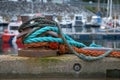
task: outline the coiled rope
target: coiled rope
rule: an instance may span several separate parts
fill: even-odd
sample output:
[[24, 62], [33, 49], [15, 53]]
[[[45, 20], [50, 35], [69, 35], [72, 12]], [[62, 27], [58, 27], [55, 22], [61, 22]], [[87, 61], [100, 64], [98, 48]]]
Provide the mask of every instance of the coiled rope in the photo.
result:
[[[23, 39], [23, 43], [26, 44], [32, 43], [35, 42], [56, 42], [64, 44], [66, 44], [71, 52], [73, 53], [78, 57], [83, 60], [87, 61], [91, 61], [101, 59], [109, 55], [113, 50], [113, 49], [106, 51], [105, 53], [95, 57], [91, 56], [84, 55], [83, 53], [78, 53], [71, 47], [74, 46], [80, 48], [87, 47], [85, 44], [81, 43], [78, 42], [74, 40], [65, 34], [64, 35], [59, 24], [54, 21], [47, 20], [43, 18], [39, 17], [38, 18], [34, 18], [24, 23], [20, 26], [19, 31], [20, 33], [25, 31], [25, 30], [29, 28], [30, 29], [32, 29], [30, 32], [23, 36], [22, 35]], [[49, 35], [50, 36], [47, 36], [41, 37], [41, 33], [42, 34], [47, 31], [53, 31], [59, 34], [61, 38], [55, 38]], [[94, 44], [94, 46], [99, 47], [101, 46], [98, 46]]]

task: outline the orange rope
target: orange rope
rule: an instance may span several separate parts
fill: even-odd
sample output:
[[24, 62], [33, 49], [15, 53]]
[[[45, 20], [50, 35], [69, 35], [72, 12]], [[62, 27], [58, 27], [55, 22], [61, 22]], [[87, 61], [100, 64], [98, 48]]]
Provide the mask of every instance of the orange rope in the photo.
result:
[[[29, 48], [36, 47], [34, 48], [41, 47], [47, 47], [51, 49], [55, 49], [53, 50], [58, 49], [59, 53], [62, 54], [69, 53], [70, 52], [68, 48], [65, 44], [60, 44], [56, 42], [39, 42], [35, 43], [26, 44], [24, 45]], [[73, 46], [73, 48], [76, 52], [86, 54], [84, 55], [90, 56], [88, 55], [93, 56], [98, 56], [105, 53], [105, 51], [101, 50], [90, 50], [79, 48]], [[118, 51], [115, 51], [111, 52], [112, 53], [108, 56], [116, 57], [120, 57], [120, 52]]]
[[[80, 48], [74, 47], [73, 47], [75, 50], [76, 51], [79, 53], [82, 53], [86, 55], [94, 56], [98, 56], [105, 53], [107, 51], [104, 51], [100, 50], [102, 51], [98, 50], [88, 50]], [[112, 53], [108, 56], [116, 57], [120, 57], [120, 52], [118, 51], [115, 51], [111, 52]]]
[[25, 44], [24, 43], [25, 47], [32, 48], [42, 47], [45, 46], [43, 47], [48, 47], [49, 45], [49, 43], [47, 42], [37, 42], [35, 43]]
[[59, 43], [55, 42], [50, 42], [49, 45], [50, 48], [53, 49], [58, 49], [59, 45]]

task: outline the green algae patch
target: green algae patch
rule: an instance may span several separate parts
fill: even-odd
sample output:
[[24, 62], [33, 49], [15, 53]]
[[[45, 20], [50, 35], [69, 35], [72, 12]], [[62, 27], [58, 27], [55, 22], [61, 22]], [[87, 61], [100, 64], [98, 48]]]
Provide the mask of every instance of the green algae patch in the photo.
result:
[[54, 58], [50, 57], [45, 57], [47, 58], [38, 58], [38, 61], [48, 63], [49, 62], [53, 62], [58, 63], [56, 62], [61, 62], [61, 60], [59, 59]]
[[62, 60], [56, 58], [50, 57], [45, 57], [43, 58], [30, 58], [27, 60], [27, 64], [33, 66], [38, 66], [44, 68], [42, 69], [47, 68], [50, 66], [52, 67], [53, 66], [58, 65], [62, 63], [63, 63]]
[[62, 61], [63, 60], [61, 60], [57, 58], [51, 57], [45, 57], [43, 58], [31, 58], [27, 59], [31, 62], [40, 63], [58, 63]]
[[33, 58], [33, 57], [28, 59], [28, 61], [36, 63], [57, 63], [67, 61], [71, 61], [77, 59], [77, 57], [73, 55], [60, 55], [62, 56], [50, 57], [41, 57]]

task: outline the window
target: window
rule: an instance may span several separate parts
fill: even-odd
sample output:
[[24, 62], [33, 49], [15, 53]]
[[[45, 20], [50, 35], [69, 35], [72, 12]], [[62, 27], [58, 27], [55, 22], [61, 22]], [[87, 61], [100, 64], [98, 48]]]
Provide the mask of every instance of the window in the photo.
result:
[[82, 20], [82, 17], [81, 16], [77, 16], [76, 19], [77, 20]]
[[10, 26], [10, 29], [13, 30], [18, 30], [18, 26]]

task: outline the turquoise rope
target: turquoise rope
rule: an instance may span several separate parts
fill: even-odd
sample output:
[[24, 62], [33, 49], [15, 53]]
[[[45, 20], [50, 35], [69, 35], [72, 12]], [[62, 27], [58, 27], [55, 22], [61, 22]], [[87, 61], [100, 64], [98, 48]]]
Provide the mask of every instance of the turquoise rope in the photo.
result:
[[[53, 31], [59, 33], [58, 30], [58, 28], [57, 27], [53, 27], [47, 26], [45, 27], [40, 29], [34, 32], [29, 35], [27, 35], [27, 36], [24, 40], [25, 45], [26, 44], [36, 42], [54, 42], [63, 43], [63, 40], [60, 38], [46, 37], [36, 37], [39, 35], [47, 31]], [[70, 44], [70, 45], [78, 47], [87, 47], [85, 44], [78, 42], [69, 37], [68, 35], [64, 34], [63, 34], [67, 40]], [[93, 44], [95, 45], [90, 47], [95, 47], [93, 46], [97, 47], [97, 45]]]
[[[47, 31], [53, 31], [58, 33], [58, 28], [57, 27], [53, 27], [47, 26], [45, 27], [40, 29], [34, 32], [29, 35], [28, 34], [24, 40], [24, 43], [27, 44], [35, 42], [53, 42], [64, 43], [62, 39], [61, 38], [47, 37], [36, 37], [39, 35]], [[73, 46], [80, 47], [78, 48], [85, 47], [86, 47], [86, 45], [82, 43], [80, 43], [76, 41], [75, 41], [67, 35], [65, 33], [64, 35], [65, 37], [69, 43], [70, 44]]]
[[[43, 33], [47, 31], [53, 31], [59, 34], [58, 29], [57, 27], [45, 26], [47, 27], [41, 28], [38, 30], [34, 32], [29, 35], [27, 35], [27, 39], [29, 39], [37, 37], [37, 36], [42, 34]], [[67, 40], [70, 40], [75, 41], [73, 39], [68, 36], [69, 35], [64, 34], [64, 35]]]
[[[62, 39], [60, 38], [46, 37], [41, 37], [37, 38], [34, 38], [26, 40], [23, 42], [27, 44], [35, 42], [53, 42], [64, 43]], [[68, 41], [70, 45], [75, 46], [80, 48], [84, 47], [88, 47], [82, 43], [81, 43], [74, 41], [66, 40]]]

